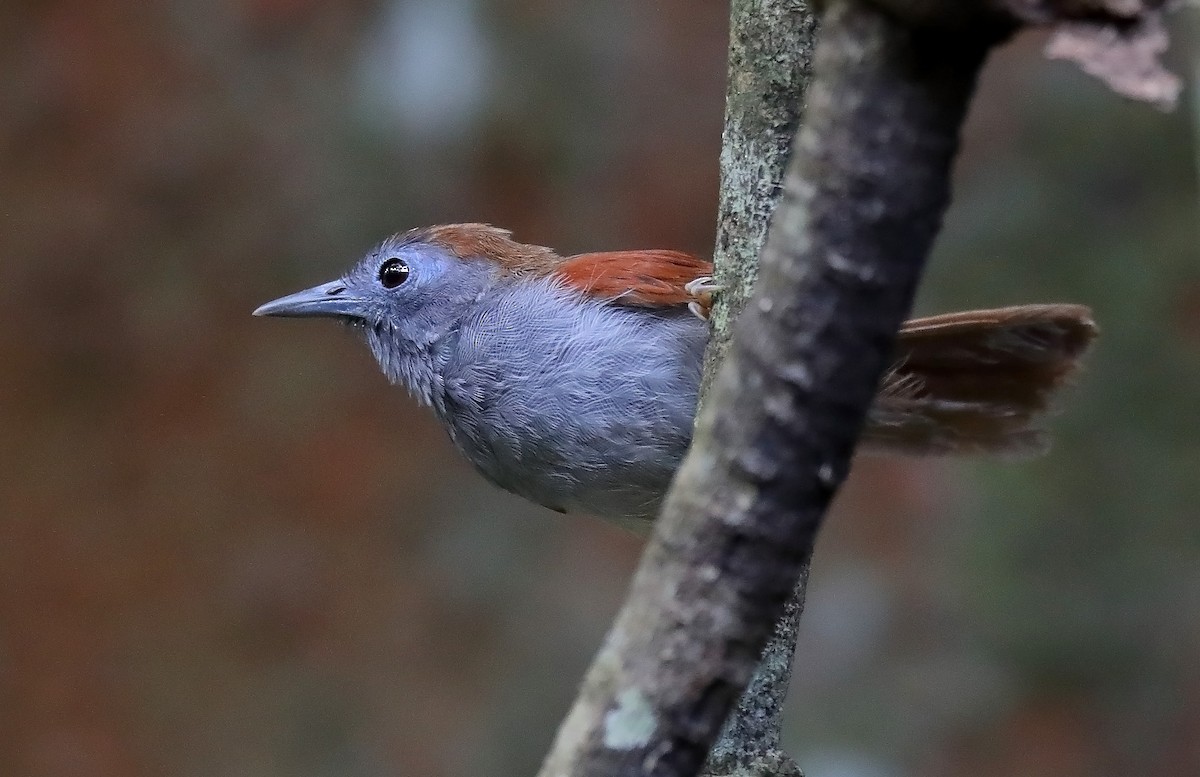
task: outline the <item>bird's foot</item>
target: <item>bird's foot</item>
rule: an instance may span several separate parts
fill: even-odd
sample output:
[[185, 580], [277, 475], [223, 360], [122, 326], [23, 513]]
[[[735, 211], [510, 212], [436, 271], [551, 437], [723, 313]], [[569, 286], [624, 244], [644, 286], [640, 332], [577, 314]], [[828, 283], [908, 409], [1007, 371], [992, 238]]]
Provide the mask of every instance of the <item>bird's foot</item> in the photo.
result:
[[711, 310], [713, 293], [723, 290], [724, 286], [714, 282], [713, 276], [701, 276], [685, 284], [684, 290], [695, 299], [688, 302], [688, 310], [702, 320], [707, 321]]
[[715, 292], [724, 290], [724, 286], [715, 282], [713, 276], [700, 276], [685, 284], [684, 289], [690, 296], [700, 297], [704, 295], [710, 295]]

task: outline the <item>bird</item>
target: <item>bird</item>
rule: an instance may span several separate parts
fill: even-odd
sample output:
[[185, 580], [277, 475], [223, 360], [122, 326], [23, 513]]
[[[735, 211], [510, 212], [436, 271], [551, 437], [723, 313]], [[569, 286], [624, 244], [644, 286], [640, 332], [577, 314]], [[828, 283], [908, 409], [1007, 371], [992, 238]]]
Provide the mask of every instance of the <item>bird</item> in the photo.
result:
[[[266, 303], [253, 311], [256, 316], [325, 317], [339, 320], [358, 330], [386, 378], [432, 409], [454, 445], [492, 484], [557, 512], [591, 514], [645, 534], [691, 441], [713, 296], [721, 292], [709, 261], [675, 250], [631, 250], [562, 255], [547, 247], [516, 242], [511, 232], [481, 222], [414, 228], [382, 240], [340, 278]], [[1036, 454], [1047, 446], [1041, 423], [1060, 388], [1070, 382], [1098, 331], [1089, 308], [1073, 304], [1038, 304], [951, 313], [909, 320], [898, 330], [896, 350], [870, 409], [860, 441], [865, 450], [922, 455], [988, 453], [1015, 456]]]

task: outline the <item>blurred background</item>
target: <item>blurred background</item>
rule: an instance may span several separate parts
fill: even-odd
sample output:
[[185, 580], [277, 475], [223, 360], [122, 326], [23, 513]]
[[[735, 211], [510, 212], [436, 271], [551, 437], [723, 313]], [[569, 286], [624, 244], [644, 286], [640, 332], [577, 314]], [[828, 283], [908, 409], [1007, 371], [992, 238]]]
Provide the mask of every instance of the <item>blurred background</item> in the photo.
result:
[[[725, 3], [468, 0], [6, 1], [0, 8], [0, 774], [21, 777], [528, 775], [534, 772], [623, 593], [640, 541], [590, 518], [553, 515], [493, 489], [459, 460], [430, 416], [385, 382], [356, 338], [331, 323], [251, 319], [262, 301], [334, 277], [380, 237], [418, 224], [485, 219], [564, 251], [669, 246], [707, 254], [713, 242], [728, 14]], [[1197, 194], [1199, 15], [1174, 17], [1171, 68], [1190, 77], [1182, 108], [1171, 115], [1120, 100], [1067, 64], [1043, 62], [1036, 34], [1013, 43], [990, 63], [967, 132], [954, 201], [918, 309], [921, 313], [1045, 300], [1092, 304], [1105, 334], [1054, 426], [1052, 454], [1032, 462], [861, 460], [818, 546], [785, 740], [812, 777], [1200, 775], [1200, 199]]]

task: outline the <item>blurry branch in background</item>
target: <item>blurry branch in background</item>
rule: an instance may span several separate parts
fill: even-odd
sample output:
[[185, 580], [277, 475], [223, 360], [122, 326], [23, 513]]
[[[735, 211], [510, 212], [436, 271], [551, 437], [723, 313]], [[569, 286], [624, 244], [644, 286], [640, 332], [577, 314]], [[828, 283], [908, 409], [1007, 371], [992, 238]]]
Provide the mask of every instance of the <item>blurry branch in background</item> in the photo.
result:
[[761, 277], [735, 328], [731, 346], [700, 415], [694, 443], [668, 498], [628, 596], [540, 772], [543, 777], [630, 775], [689, 777], [698, 773], [805, 568], [826, 508], [847, 473], [854, 444], [910, 304], [949, 198], [949, 174], [970, 95], [989, 49], [1025, 24], [1068, 23], [1058, 32], [1085, 41], [1072, 57], [1120, 91], [1162, 104], [1166, 80], [1152, 53], [1160, 49], [1153, 33], [1162, 3], [1151, 0], [1043, 0], [827, 0], [805, 115], [787, 166], [782, 197], [761, 256]]

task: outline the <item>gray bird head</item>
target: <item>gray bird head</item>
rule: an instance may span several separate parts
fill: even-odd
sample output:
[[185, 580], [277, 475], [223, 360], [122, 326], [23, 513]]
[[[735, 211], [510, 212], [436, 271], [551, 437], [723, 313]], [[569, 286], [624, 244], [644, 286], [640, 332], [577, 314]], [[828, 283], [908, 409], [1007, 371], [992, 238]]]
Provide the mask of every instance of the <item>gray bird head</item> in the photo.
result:
[[253, 311], [255, 316], [307, 317], [333, 317], [360, 329], [386, 377], [394, 383], [403, 383], [419, 400], [429, 403], [439, 378], [437, 344], [470, 312], [483, 292], [500, 278], [497, 266], [484, 258], [460, 258], [443, 246], [422, 240], [420, 233], [407, 233], [384, 240], [341, 278], [266, 303]]

